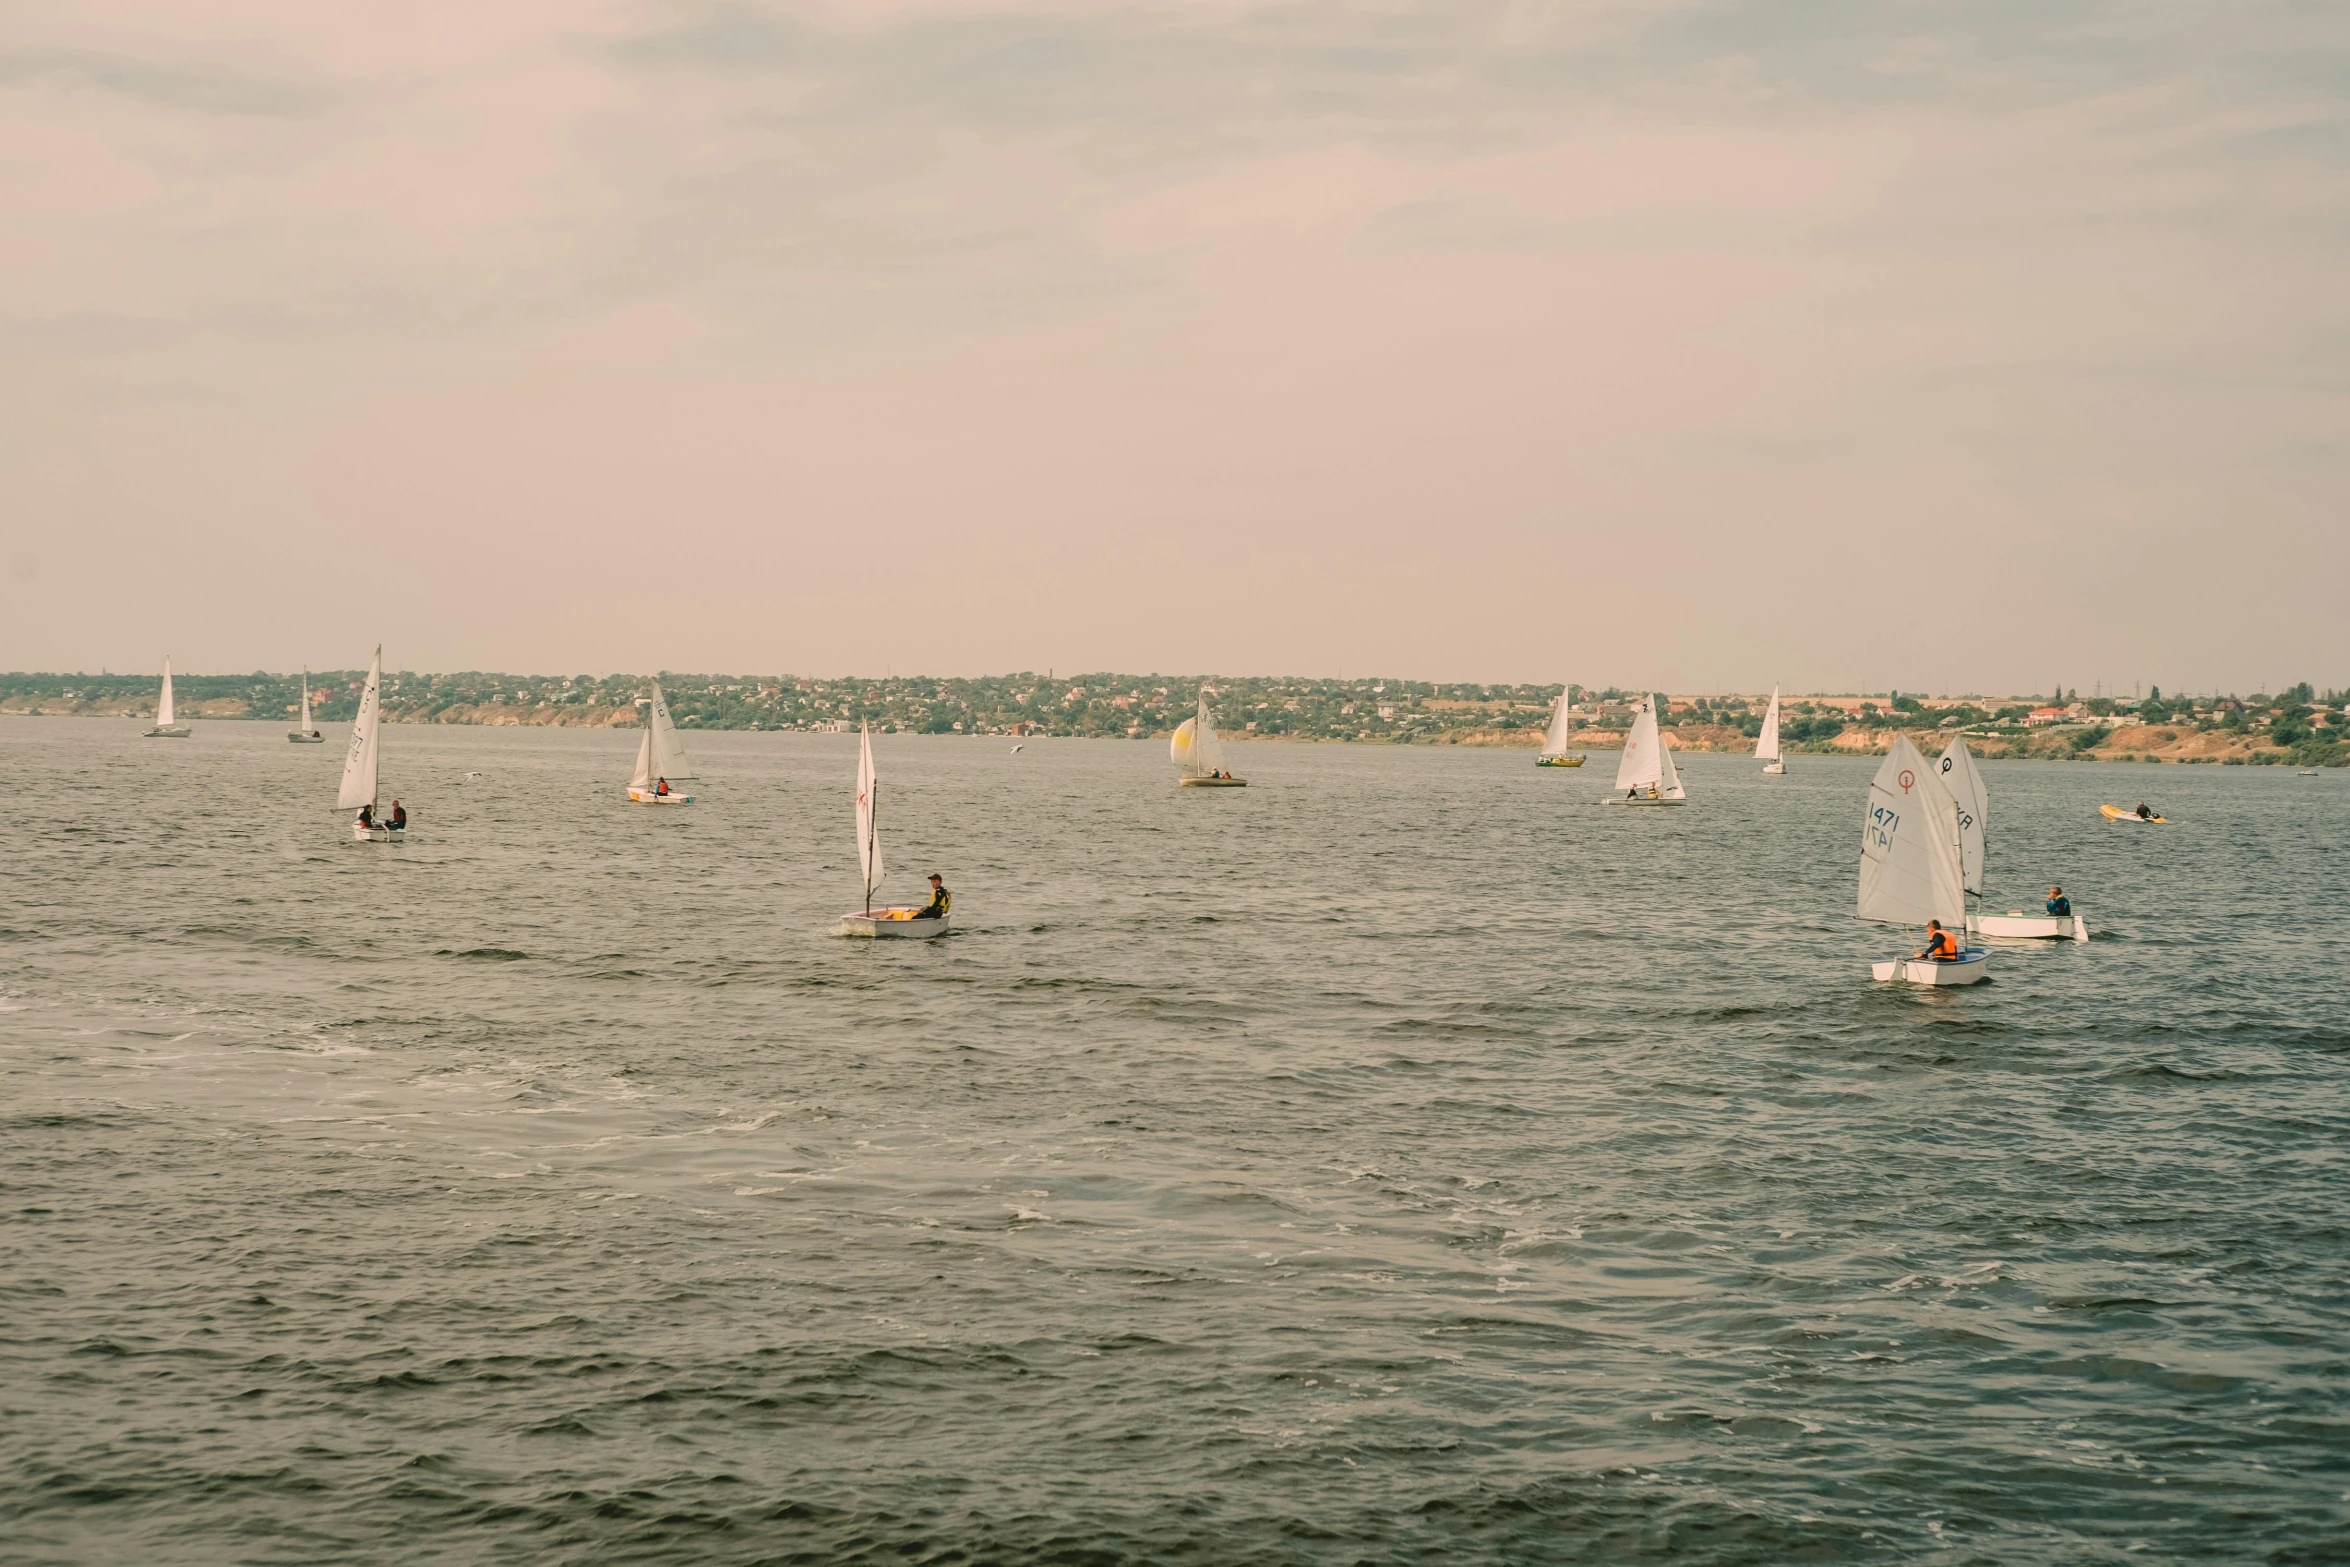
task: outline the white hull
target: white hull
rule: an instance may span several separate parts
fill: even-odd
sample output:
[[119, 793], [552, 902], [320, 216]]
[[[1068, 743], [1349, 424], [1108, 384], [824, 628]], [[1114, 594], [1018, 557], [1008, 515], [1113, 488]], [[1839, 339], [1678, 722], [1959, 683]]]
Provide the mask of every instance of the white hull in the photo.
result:
[[192, 732], [188, 727], [176, 725], [154, 727], [143, 733], [143, 738], [189, 738]]
[[1765, 765], [1761, 771], [1763, 776], [1783, 776], [1786, 772], [1786, 766], [1784, 761], [1774, 761]]
[[302, 744], [324, 744], [323, 733], [297, 731], [288, 731], [286, 738], [289, 743]]
[[653, 805], [679, 805], [693, 803], [693, 794], [673, 789], [668, 795], [657, 794], [653, 789], [630, 787], [627, 797], [634, 803]]
[[1565, 767], [1578, 768], [1584, 765], [1585, 757], [1581, 755], [1568, 756], [1562, 755], [1539, 756], [1536, 765], [1540, 767]]
[[868, 914], [860, 912], [842, 915], [841, 935], [875, 939], [932, 939], [948, 933], [952, 914], [933, 918], [912, 918], [910, 909], [884, 909]]
[[2051, 939], [2086, 942], [2089, 938], [2084, 916], [2077, 913], [2061, 916], [2010, 911], [2002, 915], [1979, 914], [1968, 917], [1969, 931], [1988, 937], [2016, 940]]
[[1611, 795], [1603, 799], [1602, 803], [1627, 807], [1653, 808], [1685, 805], [1688, 801], [1681, 797], [1664, 797], [1652, 798], [1644, 796], [1632, 798]]
[[368, 827], [354, 823], [352, 829], [354, 840], [362, 842], [397, 843], [406, 841], [406, 830], [386, 827]]
[[1178, 780], [1179, 787], [1220, 788], [1246, 787], [1246, 780], [1238, 777], [1224, 778], [1194, 777], [1183, 777]]
[[1933, 986], [1950, 986], [1972, 984], [1982, 979], [1987, 972], [1989, 953], [1982, 949], [1967, 949], [1959, 959], [1948, 961], [1900, 959], [1872, 964], [1873, 977], [1880, 982], [1901, 982]]

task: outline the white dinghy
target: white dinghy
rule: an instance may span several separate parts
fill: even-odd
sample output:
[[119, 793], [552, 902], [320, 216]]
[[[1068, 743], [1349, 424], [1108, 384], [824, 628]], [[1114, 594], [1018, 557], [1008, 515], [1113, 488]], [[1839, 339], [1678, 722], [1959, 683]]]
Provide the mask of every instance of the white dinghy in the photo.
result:
[[693, 793], [676, 788], [678, 781], [696, 779], [694, 768], [678, 736], [658, 682], [653, 681], [646, 723], [635, 768], [628, 787], [628, 798], [635, 803], [654, 805], [682, 805], [694, 802]]
[[1571, 702], [1573, 686], [1564, 687], [1553, 712], [1537, 761], [1537, 767], [1581, 767], [1586, 759], [1583, 754], [1567, 755], [1566, 749], [1574, 718]]
[[1978, 900], [1978, 908], [1968, 921], [1969, 931], [1985, 937], [2020, 940], [2051, 939], [2089, 940], [2085, 919], [2077, 913], [2058, 915], [2011, 910], [2000, 916], [1981, 912], [1979, 905], [1983, 892], [1987, 857], [1988, 789], [1963, 737], [1955, 737], [1936, 760], [1936, 772], [1952, 796], [1959, 813], [1965, 890]]
[[1644, 698], [1639, 707], [1621, 759], [1615, 787], [1625, 793], [1610, 795], [1604, 803], [1632, 806], [1658, 807], [1684, 804], [1687, 796], [1667, 747], [1663, 744], [1657, 721], [1655, 697]]
[[324, 744], [324, 735], [313, 726], [310, 695], [307, 685], [307, 669], [302, 670], [301, 703], [298, 727], [288, 732], [286, 737], [289, 743], [304, 744]]
[[1762, 769], [1763, 776], [1785, 775], [1786, 767], [1780, 744], [1780, 689], [1774, 686], [1758, 739], [1754, 756], [1766, 764]]
[[174, 687], [170, 661], [167, 656], [163, 673], [154, 726], [142, 735], [146, 738], [186, 738], [191, 736], [190, 728], [175, 721]]
[[364, 842], [400, 842], [406, 839], [405, 825], [397, 827], [379, 822], [375, 817], [379, 796], [381, 646], [377, 646], [359, 704], [338, 797], [338, 808], [361, 812], [352, 822], [353, 839]]
[[1171, 758], [1179, 768], [1179, 787], [1246, 787], [1246, 780], [1232, 775], [1221, 747], [1220, 739], [1211, 721], [1204, 687], [1199, 691], [1196, 715], [1179, 726], [1171, 740]]
[[927, 939], [946, 935], [951, 923], [951, 914], [925, 918], [913, 906], [874, 906], [873, 898], [884, 876], [884, 858], [878, 834], [879, 786], [871, 750], [869, 727], [861, 725], [855, 808], [860, 866], [863, 878], [865, 905], [863, 911], [842, 915], [841, 935], [871, 938]]
[[[1858, 917], [1922, 929], [1928, 920], [1937, 920], [1955, 941], [1966, 930], [1966, 883], [1958, 805], [1905, 735], [1897, 735], [1893, 748], [1873, 780], [1867, 801], [1859, 876]], [[1975, 983], [1987, 972], [1988, 952], [1970, 947], [1954, 960], [1893, 959], [1872, 965], [1876, 980], [1947, 986]]]

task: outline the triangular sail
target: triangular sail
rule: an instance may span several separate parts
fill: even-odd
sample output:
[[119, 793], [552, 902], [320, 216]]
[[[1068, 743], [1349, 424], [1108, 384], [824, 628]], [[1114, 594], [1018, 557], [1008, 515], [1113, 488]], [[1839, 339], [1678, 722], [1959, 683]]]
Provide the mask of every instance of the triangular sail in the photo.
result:
[[652, 764], [653, 736], [649, 723], [641, 737], [636, 763], [629, 784], [631, 790], [642, 791], [652, 788], [656, 776]]
[[1556, 705], [1539, 756], [1546, 758], [1564, 755], [1572, 723], [1571, 686], [1563, 689]]
[[338, 798], [338, 806], [346, 810], [376, 804], [378, 792], [381, 654], [380, 644], [375, 652], [359, 704]]
[[1761, 729], [1754, 755], [1765, 762], [1782, 760], [1780, 744], [1780, 690], [1774, 686]]
[[1660, 734], [1658, 748], [1659, 794], [1662, 799], [1681, 799], [1687, 797], [1673, 760], [1671, 747], [1664, 743]]
[[1940, 780], [1951, 795], [1957, 808], [1965, 890], [1980, 897], [1983, 890], [1987, 829], [1987, 791], [1976, 763], [1961, 737], [1955, 737], [1937, 759], [1936, 768]]
[[1620, 761], [1616, 784], [1617, 789], [1644, 788], [1660, 781], [1662, 751], [1653, 698], [1645, 698], [1639, 706]]
[[313, 728], [310, 694], [307, 685], [306, 667], [302, 673], [301, 705], [299, 727], [300, 732], [307, 733]]
[[1917, 926], [1933, 918], [1954, 933], [1964, 931], [1965, 897], [1957, 804], [1905, 735], [1901, 735], [1871, 783], [1864, 825], [1857, 911], [1860, 918]]
[[1177, 729], [1170, 743], [1170, 756], [1185, 777], [1205, 778], [1228, 770], [1218, 735], [1211, 722], [1204, 691], [1199, 694], [1195, 717], [1185, 720]]
[[856, 782], [856, 820], [860, 863], [867, 909], [884, 875], [884, 860], [878, 833], [878, 781], [871, 748], [869, 727], [861, 725], [859, 759]]
[[173, 726], [175, 722], [174, 688], [170, 660], [166, 658], [154, 727], [165, 728]]
[[651, 718], [648, 736], [650, 743], [650, 760], [653, 776], [674, 781], [696, 778], [693, 766], [676, 731], [659, 684], [656, 680], [652, 683]]

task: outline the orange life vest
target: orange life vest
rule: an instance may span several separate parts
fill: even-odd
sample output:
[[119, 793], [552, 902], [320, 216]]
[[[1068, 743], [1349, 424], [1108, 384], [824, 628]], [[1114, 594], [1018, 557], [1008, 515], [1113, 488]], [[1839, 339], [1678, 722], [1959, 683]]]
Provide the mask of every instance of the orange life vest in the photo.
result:
[[1957, 943], [1948, 930], [1937, 930], [1931, 934], [1928, 944], [1928, 956], [1936, 960], [1946, 960], [1955, 959], [1959, 954]]

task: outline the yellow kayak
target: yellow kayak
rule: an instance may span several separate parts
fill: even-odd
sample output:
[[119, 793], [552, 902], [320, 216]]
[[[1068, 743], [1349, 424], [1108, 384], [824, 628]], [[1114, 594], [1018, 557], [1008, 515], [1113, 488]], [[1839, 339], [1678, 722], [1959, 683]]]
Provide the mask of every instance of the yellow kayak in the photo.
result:
[[2168, 818], [2159, 815], [2141, 817], [2136, 811], [2109, 804], [2100, 804], [2099, 813], [2110, 822], [2135, 824], [2142, 823], [2168, 825]]

